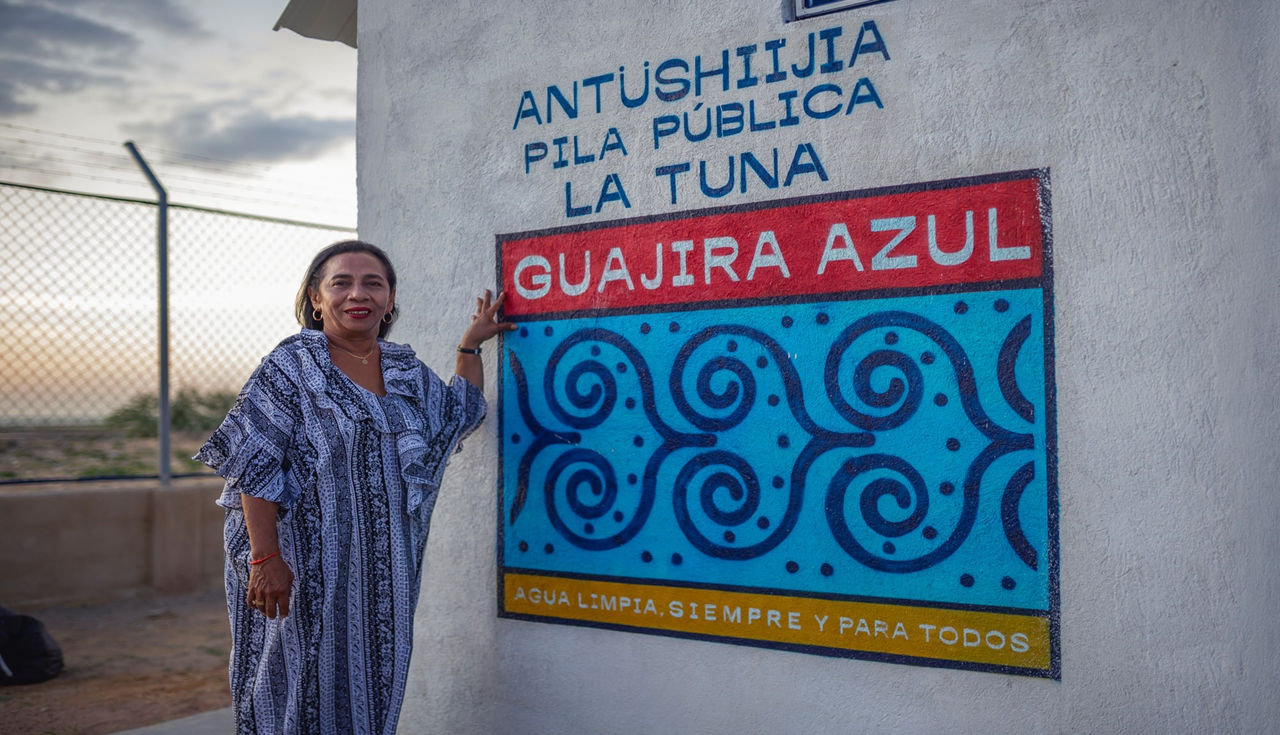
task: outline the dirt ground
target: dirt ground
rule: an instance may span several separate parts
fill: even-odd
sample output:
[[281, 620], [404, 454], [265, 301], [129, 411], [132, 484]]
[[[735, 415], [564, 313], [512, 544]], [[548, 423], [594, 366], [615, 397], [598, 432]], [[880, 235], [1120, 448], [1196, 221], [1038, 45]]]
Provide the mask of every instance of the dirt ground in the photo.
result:
[[[131, 438], [110, 427], [87, 426], [83, 427], [0, 427], [0, 482], [45, 479], [89, 479], [101, 477], [157, 475], [158, 441], [154, 438]], [[208, 437], [209, 432], [193, 433], [174, 432], [171, 436], [171, 471], [175, 474], [210, 471], [203, 465], [190, 459]]]
[[181, 596], [144, 596], [103, 603], [41, 608], [12, 608], [41, 620], [62, 649], [65, 665], [60, 677], [34, 685], [0, 687], [0, 733], [44, 735], [96, 735], [114, 733], [230, 706], [227, 676], [230, 637], [224, 597], [221, 589]]

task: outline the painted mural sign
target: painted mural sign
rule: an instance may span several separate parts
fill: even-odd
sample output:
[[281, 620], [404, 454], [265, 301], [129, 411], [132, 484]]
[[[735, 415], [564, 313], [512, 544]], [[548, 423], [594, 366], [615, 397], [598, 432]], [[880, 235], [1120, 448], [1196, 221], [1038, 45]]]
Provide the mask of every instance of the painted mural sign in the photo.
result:
[[1057, 552], [1051, 246], [1047, 170], [1034, 170], [498, 236], [498, 268], [508, 317], [521, 325], [504, 340], [499, 407], [501, 430], [499, 612], [504, 617], [593, 626], [876, 660], [1058, 677]]
[[836, 24], [802, 34], [738, 43], [715, 51], [614, 63], [583, 76], [522, 90], [516, 100], [511, 132], [520, 140], [517, 174], [542, 187], [542, 192], [569, 220], [597, 215], [616, 216], [627, 213], [636, 197], [685, 207], [747, 196], [760, 190], [776, 190], [829, 181], [826, 162], [832, 152], [808, 137], [825, 125], [861, 120], [886, 106], [873, 78], [891, 59], [888, 42], [874, 20], [866, 20], [853, 29]]

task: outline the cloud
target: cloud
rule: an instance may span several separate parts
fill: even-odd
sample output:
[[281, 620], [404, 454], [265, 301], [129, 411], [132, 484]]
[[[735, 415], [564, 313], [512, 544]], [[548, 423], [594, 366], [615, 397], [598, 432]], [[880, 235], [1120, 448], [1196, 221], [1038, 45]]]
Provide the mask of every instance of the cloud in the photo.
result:
[[330, 119], [304, 115], [274, 116], [238, 100], [190, 106], [163, 123], [148, 123], [131, 126], [130, 132], [140, 136], [153, 135], [165, 139], [166, 146], [199, 156], [234, 162], [272, 162], [315, 158], [333, 147], [354, 140], [356, 124], [355, 118]]
[[31, 92], [44, 92], [57, 94], [76, 93], [90, 86], [123, 86], [126, 80], [116, 75], [98, 74], [23, 60], [0, 59], [0, 116], [12, 116], [33, 111], [36, 106], [22, 99]]
[[80, 92], [93, 86], [122, 84], [120, 76], [90, 70], [130, 68], [141, 47], [141, 39], [132, 29], [148, 27], [187, 38], [201, 39], [210, 35], [186, 9], [166, 0], [0, 0], [0, 116], [12, 116], [35, 112], [38, 94], [66, 94]]
[[130, 25], [141, 25], [189, 38], [207, 38], [211, 35], [187, 9], [170, 0], [52, 0], [47, 0], [55, 5], [70, 8], [87, 8], [92, 12], [106, 13], [110, 18], [125, 21]]
[[87, 50], [130, 53], [137, 49], [138, 40], [134, 35], [75, 13], [70, 13], [41, 5], [0, 0], [0, 47], [6, 55], [29, 56], [44, 58], [69, 58]]
[[[118, 76], [89, 71], [85, 69], [122, 66], [138, 50], [139, 40], [131, 34], [83, 16], [38, 4], [0, 0], [0, 116], [12, 116], [34, 112], [37, 106], [30, 98], [38, 93], [61, 94], [76, 93], [94, 85], [118, 85], [124, 81]], [[93, 66], [83, 63], [86, 55], [95, 55]]]

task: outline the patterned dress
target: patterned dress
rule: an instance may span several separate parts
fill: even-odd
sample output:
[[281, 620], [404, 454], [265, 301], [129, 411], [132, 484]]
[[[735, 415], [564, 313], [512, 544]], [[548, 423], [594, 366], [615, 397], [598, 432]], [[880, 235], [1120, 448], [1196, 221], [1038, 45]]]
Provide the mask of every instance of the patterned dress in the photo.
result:
[[[323, 332], [305, 329], [279, 344], [253, 373], [228, 416], [196, 456], [227, 480], [219, 504], [225, 507], [225, 580], [233, 644], [229, 672], [238, 733], [393, 734], [405, 692], [423, 553], [441, 476], [451, 452], [486, 416], [484, 394], [460, 376], [446, 384], [418, 360], [409, 346], [380, 342], [386, 396], [380, 397], [356, 385], [332, 364]], [[278, 545], [294, 576], [289, 616], [272, 620], [245, 605], [250, 548], [240, 498], [242, 493], [279, 503]]]

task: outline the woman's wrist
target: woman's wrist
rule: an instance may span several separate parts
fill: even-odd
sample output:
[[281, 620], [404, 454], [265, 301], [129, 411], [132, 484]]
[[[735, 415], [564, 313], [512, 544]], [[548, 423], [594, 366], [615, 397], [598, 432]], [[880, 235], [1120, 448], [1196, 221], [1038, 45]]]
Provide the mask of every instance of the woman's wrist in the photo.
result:
[[261, 555], [251, 555], [249, 563], [252, 566], [260, 565], [273, 558], [279, 557], [282, 552], [278, 549]]

